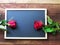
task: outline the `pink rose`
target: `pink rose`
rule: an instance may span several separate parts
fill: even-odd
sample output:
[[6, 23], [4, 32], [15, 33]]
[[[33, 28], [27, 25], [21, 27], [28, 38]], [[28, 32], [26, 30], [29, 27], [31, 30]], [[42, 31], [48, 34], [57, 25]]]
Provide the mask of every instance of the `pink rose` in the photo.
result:
[[16, 21], [15, 20], [11, 20], [9, 21], [8, 22], [8, 26], [12, 28], [16, 28]]

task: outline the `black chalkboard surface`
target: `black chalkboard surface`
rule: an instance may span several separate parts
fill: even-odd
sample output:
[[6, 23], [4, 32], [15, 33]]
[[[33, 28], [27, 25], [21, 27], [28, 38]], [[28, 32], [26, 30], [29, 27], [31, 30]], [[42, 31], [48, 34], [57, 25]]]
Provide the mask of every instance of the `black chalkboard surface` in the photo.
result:
[[8, 8], [10, 9], [5, 9], [5, 20], [9, 20], [9, 19], [13, 18], [13, 21], [14, 19], [17, 23], [17, 28], [15, 29], [14, 30], [6, 26], [6, 27], [8, 31], [7, 33], [5, 30], [4, 34], [4, 38], [7, 39], [47, 39], [47, 33], [45, 33], [42, 29], [38, 31], [34, 29], [34, 21], [37, 20], [41, 20], [46, 26], [47, 24], [47, 9], [43, 8], [18, 8], [20, 9], [14, 8], [16, 9], [12, 8]]

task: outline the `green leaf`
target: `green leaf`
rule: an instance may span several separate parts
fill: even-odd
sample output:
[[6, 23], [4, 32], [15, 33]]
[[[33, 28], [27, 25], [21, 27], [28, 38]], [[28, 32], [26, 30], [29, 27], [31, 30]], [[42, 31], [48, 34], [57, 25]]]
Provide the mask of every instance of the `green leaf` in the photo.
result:
[[50, 33], [55, 31], [54, 28], [53, 28], [46, 26], [44, 27], [43, 28], [44, 32], [49, 32]]
[[52, 24], [53, 22], [53, 20], [48, 16], [47, 15], [47, 20], [48, 24]]
[[5, 31], [6, 30], [5, 26], [1, 25], [0, 24], [0, 29]]
[[57, 28], [59, 29], [59, 23], [55, 22]]
[[0, 26], [2, 22], [3, 21], [0, 21]]
[[7, 21], [6, 20], [2, 20], [2, 21], [1, 25], [5, 26]]
[[47, 21], [49, 25], [46, 26], [46, 24], [43, 28], [44, 32], [48, 32], [53, 34], [54, 36], [58, 30], [59, 33], [60, 31], [60, 24], [56, 22], [54, 22], [48, 15], [47, 18], [48, 20]]

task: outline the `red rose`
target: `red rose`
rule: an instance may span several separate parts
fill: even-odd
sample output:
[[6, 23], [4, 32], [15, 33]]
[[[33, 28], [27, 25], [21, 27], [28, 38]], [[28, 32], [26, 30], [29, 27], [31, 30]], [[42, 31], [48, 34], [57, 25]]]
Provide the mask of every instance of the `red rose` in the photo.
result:
[[16, 28], [16, 21], [15, 20], [12, 20], [8, 21], [9, 26], [8, 24], [8, 26], [12, 28]]
[[37, 30], [41, 29], [43, 26], [43, 22], [41, 21], [35, 21], [34, 24], [34, 28]]

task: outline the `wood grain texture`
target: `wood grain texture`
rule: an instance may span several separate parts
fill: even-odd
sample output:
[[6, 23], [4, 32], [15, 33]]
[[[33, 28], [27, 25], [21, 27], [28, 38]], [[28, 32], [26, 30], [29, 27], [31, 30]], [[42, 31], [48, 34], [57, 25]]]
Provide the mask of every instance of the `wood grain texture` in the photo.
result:
[[[0, 13], [2, 14], [2, 18], [0, 17], [2, 19], [4, 19], [4, 9], [7, 8], [47, 8], [48, 10], [48, 15], [55, 21], [59, 22], [60, 24], [60, 5], [54, 4], [15, 4], [11, 3], [13, 4], [0, 4]], [[0, 44], [3, 45], [1, 44], [10, 45], [15, 45], [20, 44], [33, 45], [60, 45], [60, 33], [56, 33], [58, 34], [54, 36], [50, 34], [48, 34], [48, 39], [46, 40], [6, 40], [2, 37], [4, 37], [3, 33], [4, 35], [3, 31], [0, 30]]]

